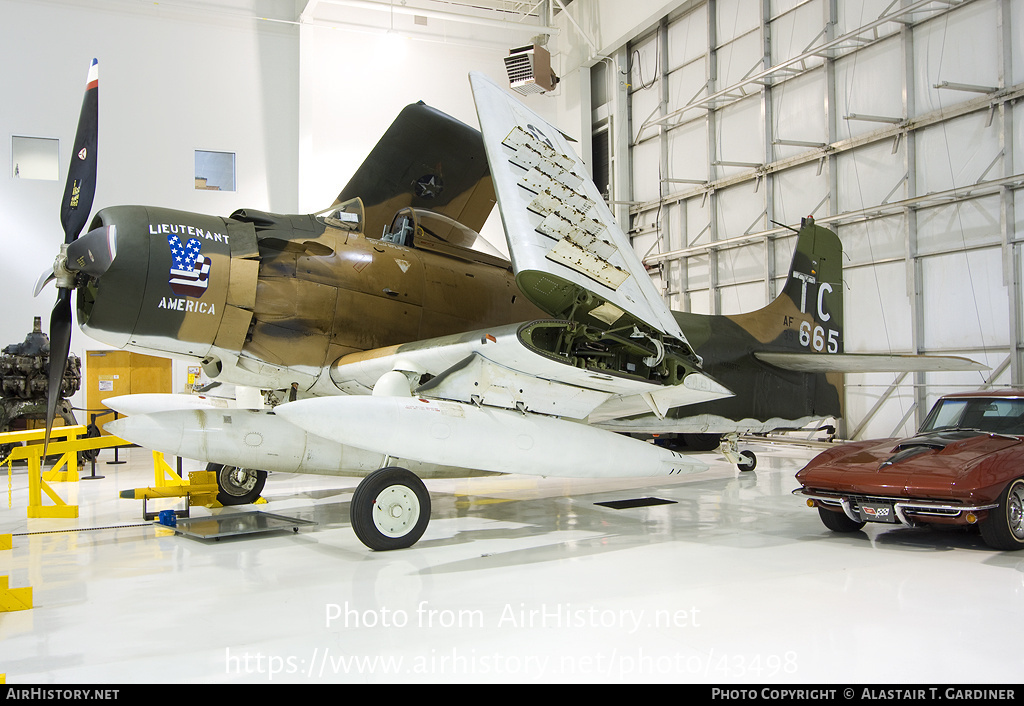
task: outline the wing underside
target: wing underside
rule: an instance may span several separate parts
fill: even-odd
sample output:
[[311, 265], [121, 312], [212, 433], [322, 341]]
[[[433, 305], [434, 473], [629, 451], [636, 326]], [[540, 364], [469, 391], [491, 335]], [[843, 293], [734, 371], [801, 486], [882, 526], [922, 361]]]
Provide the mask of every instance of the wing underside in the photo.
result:
[[681, 330], [589, 176], [585, 166], [560, 132], [481, 74], [472, 73], [470, 77], [487, 155], [517, 280], [524, 293], [549, 314], [604, 327], [633, 324], [685, 342]]
[[641, 413], [652, 413], [661, 418], [673, 407], [730, 396], [731, 392], [706, 375], [697, 372], [689, 374], [680, 385], [666, 386], [609, 370], [603, 371], [576, 366], [554, 355], [544, 355], [535, 348], [533, 340], [548, 327], [566, 323], [554, 321], [534, 321], [359, 353], [344, 357], [331, 367], [331, 377], [337, 387], [348, 394], [369, 394], [386, 372], [401, 371], [413, 382], [409, 389], [413, 395], [587, 421], [604, 420]]

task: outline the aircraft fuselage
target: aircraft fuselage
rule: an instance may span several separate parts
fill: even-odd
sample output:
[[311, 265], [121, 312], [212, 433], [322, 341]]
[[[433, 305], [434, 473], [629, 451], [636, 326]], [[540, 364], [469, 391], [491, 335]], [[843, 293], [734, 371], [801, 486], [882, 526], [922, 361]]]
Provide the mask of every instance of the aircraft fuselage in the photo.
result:
[[78, 292], [79, 322], [89, 335], [113, 346], [201, 361], [210, 378], [266, 389], [287, 388], [293, 383], [314, 394], [337, 394], [326, 372], [334, 360], [351, 353], [543, 316], [518, 290], [508, 262], [458, 247], [425, 241], [414, 248], [367, 236], [357, 230], [334, 227], [315, 217], [240, 212], [229, 218], [134, 206], [103, 209], [97, 214], [95, 225], [117, 225], [118, 253], [104, 277]]

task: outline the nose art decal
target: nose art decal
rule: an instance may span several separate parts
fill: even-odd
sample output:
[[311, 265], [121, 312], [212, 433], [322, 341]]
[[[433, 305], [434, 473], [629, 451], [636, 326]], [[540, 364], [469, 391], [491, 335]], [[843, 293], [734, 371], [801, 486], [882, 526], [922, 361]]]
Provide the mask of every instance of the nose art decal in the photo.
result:
[[177, 234], [167, 235], [172, 257], [172, 262], [168, 283], [175, 294], [179, 296], [200, 297], [204, 294], [207, 288], [210, 268], [210, 259], [201, 254], [201, 242], [193, 237], [183, 246]]

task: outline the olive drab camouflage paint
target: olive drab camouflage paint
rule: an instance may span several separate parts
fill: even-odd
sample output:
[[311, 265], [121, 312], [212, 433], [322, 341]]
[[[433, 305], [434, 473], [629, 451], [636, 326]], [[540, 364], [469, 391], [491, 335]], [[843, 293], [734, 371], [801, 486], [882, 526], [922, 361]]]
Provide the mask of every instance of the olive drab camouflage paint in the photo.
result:
[[692, 432], [727, 430], [733, 422], [736, 430], [768, 430], [775, 426], [799, 426], [814, 419], [842, 417], [843, 379], [842, 373], [800, 372], [767, 363], [767, 353], [782, 352], [824, 356], [843, 353], [843, 307], [842, 246], [836, 234], [807, 218], [799, 232], [789, 274], [778, 297], [761, 310], [735, 315], [705, 316], [676, 312], [677, 321], [703, 360], [705, 369], [735, 394], [731, 398], [674, 410], [671, 417]]
[[[117, 225], [119, 255], [103, 276], [78, 291], [79, 323], [88, 334], [111, 345], [200, 359], [211, 379], [230, 369], [232, 378], [258, 387], [298, 385], [304, 392], [313, 388], [332, 362], [347, 354], [542, 315], [518, 292], [508, 261], [467, 248], [495, 205], [479, 132], [421, 103], [406, 108], [346, 187], [328, 216], [284, 215], [243, 209], [226, 218], [137, 206], [113, 207], [99, 211], [93, 226]], [[397, 213], [405, 213], [414, 231], [403, 241], [387, 236]], [[418, 210], [423, 206], [461, 222], [453, 226], [424, 221]], [[450, 242], [457, 225], [461, 237]], [[348, 192], [362, 193], [350, 200]]]
[[422, 208], [446, 215], [474, 231], [482, 228], [495, 203], [489, 168], [479, 131], [421, 102], [405, 107], [336, 198], [336, 205], [359, 197], [365, 208], [364, 231], [369, 237], [379, 237], [400, 209], [408, 207]]
[[[334, 360], [348, 353], [469, 330], [497, 322], [520, 320], [541, 314], [517, 291], [508, 263], [476, 255], [456, 246], [446, 245], [445, 254], [393, 243], [327, 224], [324, 219], [240, 211], [228, 219], [139, 207], [112, 207], [99, 212], [96, 222], [118, 225], [120, 255], [102, 278], [79, 293], [79, 322], [91, 336], [120, 347], [163, 352], [201, 359], [214, 379], [227, 363], [258, 376], [274, 376], [284, 388], [297, 381], [307, 391]], [[140, 297], [106, 296], [107, 292], [141, 291]]]

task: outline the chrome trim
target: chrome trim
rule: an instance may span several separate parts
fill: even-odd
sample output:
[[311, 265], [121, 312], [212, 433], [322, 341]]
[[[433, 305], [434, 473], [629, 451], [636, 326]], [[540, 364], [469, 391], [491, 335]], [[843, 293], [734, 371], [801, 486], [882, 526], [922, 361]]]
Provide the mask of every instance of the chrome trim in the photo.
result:
[[998, 508], [998, 503], [979, 505], [960, 505], [942, 501], [915, 500], [886, 496], [879, 496], [859, 494], [818, 493], [802, 488], [792, 490], [793, 495], [801, 495], [827, 505], [840, 505], [845, 513], [851, 520], [859, 522], [863, 520], [852, 507], [851, 498], [866, 502], [885, 502], [892, 503], [896, 514], [901, 523], [908, 525], [915, 523], [905, 515], [907, 511], [923, 514], [932, 514], [936, 516], [956, 518], [966, 512], [975, 512]]

